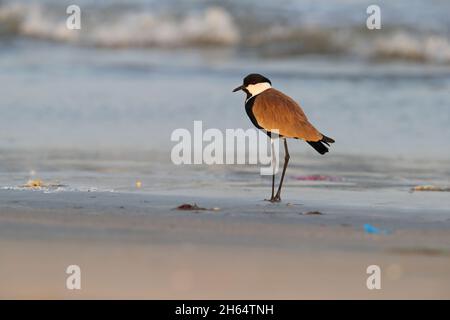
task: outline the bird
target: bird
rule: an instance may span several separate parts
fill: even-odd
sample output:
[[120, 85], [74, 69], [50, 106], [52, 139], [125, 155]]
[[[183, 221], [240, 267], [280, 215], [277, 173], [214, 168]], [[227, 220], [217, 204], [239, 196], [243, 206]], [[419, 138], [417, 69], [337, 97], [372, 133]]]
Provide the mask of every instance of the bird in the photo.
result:
[[271, 140], [272, 150], [272, 156], [274, 156], [274, 139], [279, 138], [284, 140], [285, 159], [279, 185], [275, 194], [275, 169], [272, 175], [272, 190], [270, 199], [265, 199], [271, 202], [281, 202], [281, 191], [285, 174], [290, 158], [287, 142], [287, 138], [300, 139], [306, 142], [320, 154], [323, 155], [329, 151], [330, 144], [335, 143], [335, 140], [323, 134], [312, 125], [298, 103], [291, 98], [280, 91], [272, 87], [272, 83], [269, 79], [262, 75], [257, 73], [253, 73], [247, 75], [243, 80], [243, 84], [234, 89], [233, 92], [242, 91], [246, 93], [245, 108], [247, 114], [251, 121], [257, 128], [262, 130], [268, 135]]

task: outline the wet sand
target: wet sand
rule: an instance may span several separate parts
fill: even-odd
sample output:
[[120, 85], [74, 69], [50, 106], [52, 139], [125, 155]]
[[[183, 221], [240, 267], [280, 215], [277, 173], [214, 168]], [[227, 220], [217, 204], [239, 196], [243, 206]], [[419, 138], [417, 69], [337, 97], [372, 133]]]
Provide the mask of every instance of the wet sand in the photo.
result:
[[[314, 190], [305, 190], [302, 203], [294, 202], [292, 190], [281, 204], [271, 204], [260, 200], [257, 195], [242, 196], [225, 194], [209, 196], [180, 196], [130, 193], [94, 192], [54, 192], [1, 190], [0, 195], [0, 298], [121, 298], [156, 299], [173, 298], [196, 299], [233, 299], [364, 298], [374, 299], [389, 298], [450, 298], [450, 221], [444, 209], [429, 212], [419, 205], [414, 210], [402, 209], [388, 204], [375, 206], [363, 197], [370, 194], [355, 195], [355, 204], [314, 202]], [[73, 264], [80, 265], [82, 273], [82, 290], [66, 290], [66, 267]], [[366, 268], [374, 263], [382, 269], [381, 290], [368, 290], [366, 286]], [[177, 206], [188, 201], [207, 208], [220, 207], [220, 211], [200, 211], [196, 212], [173, 210]], [[411, 206], [449, 195], [442, 193], [413, 195]], [[363, 227], [367, 223], [385, 230], [386, 234], [368, 234]], [[329, 191], [330, 200], [343, 196], [338, 191]], [[323, 214], [305, 214], [316, 210]]]

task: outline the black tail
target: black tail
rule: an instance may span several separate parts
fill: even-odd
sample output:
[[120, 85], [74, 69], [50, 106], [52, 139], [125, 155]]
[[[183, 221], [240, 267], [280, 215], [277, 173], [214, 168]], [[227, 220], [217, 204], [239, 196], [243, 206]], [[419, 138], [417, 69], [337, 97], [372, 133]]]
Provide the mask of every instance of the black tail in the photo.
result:
[[329, 152], [328, 147], [330, 143], [334, 143], [335, 141], [335, 140], [324, 135], [323, 136], [322, 140], [314, 142], [308, 141], [306, 142], [310, 145], [318, 152], [322, 155], [328, 152]]

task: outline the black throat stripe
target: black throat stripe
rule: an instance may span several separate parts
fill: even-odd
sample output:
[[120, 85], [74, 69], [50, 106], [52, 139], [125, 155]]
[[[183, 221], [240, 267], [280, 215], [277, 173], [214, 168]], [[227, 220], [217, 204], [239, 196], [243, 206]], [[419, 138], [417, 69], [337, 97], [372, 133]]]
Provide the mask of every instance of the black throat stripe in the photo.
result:
[[271, 132], [261, 127], [258, 123], [256, 117], [255, 117], [253, 112], [253, 108], [255, 101], [258, 97], [258, 95], [251, 97], [250, 98], [246, 100], [245, 107], [246, 112], [251, 121], [254, 125], [256, 127], [259, 129], [263, 130], [270, 138], [271, 136]]

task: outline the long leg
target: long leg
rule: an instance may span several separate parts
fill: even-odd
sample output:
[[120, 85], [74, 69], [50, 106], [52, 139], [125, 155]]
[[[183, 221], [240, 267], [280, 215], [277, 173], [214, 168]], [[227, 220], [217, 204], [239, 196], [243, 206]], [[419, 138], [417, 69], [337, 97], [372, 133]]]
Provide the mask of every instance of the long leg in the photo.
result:
[[273, 170], [272, 179], [272, 187], [271, 198], [268, 200], [272, 202], [273, 202], [275, 198], [275, 168], [276, 158], [274, 147], [274, 140], [275, 139], [271, 138], [271, 143], [272, 161]]
[[280, 198], [282, 186], [284, 180], [285, 174], [288, 164], [290, 157], [288, 150], [286, 137], [284, 140], [285, 154], [285, 160], [284, 164], [281, 178], [279, 186], [277, 192], [275, 196], [274, 201], [281, 201], [281, 198]]
[[272, 176], [272, 188], [271, 197], [271, 201], [275, 200], [274, 199], [274, 197], [275, 193], [274, 195], [275, 183], [275, 172]]

